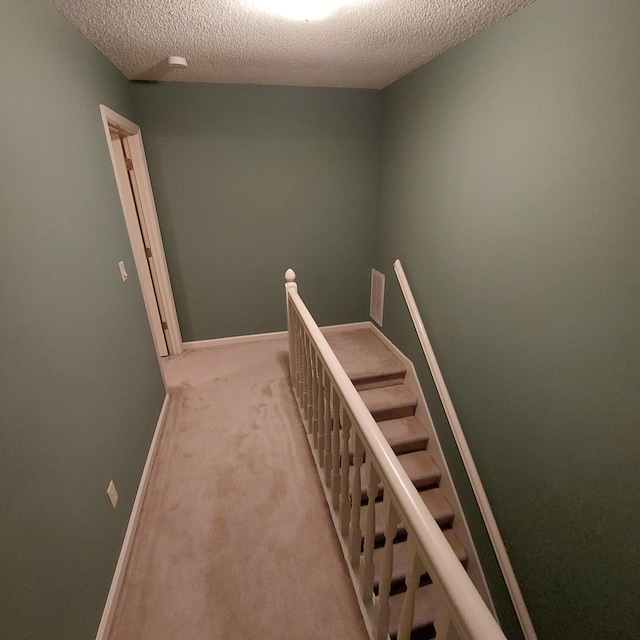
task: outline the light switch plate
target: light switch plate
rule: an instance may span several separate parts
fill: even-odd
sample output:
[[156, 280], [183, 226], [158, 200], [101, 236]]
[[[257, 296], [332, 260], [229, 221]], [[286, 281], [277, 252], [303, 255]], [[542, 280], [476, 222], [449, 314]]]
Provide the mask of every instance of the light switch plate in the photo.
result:
[[118, 263], [119, 265], [120, 272], [122, 279], [123, 282], [127, 281], [128, 275], [126, 271], [125, 266], [123, 261], [121, 261]]
[[114, 510], [118, 500], [118, 493], [115, 486], [114, 482], [111, 480], [107, 489], [107, 494], [112, 506]]

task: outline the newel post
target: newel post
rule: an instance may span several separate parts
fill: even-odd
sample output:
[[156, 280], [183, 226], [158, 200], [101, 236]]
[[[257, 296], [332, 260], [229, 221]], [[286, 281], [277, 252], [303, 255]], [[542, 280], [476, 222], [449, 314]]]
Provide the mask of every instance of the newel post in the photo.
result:
[[285, 274], [285, 288], [287, 311], [287, 324], [289, 347], [289, 353], [290, 375], [293, 388], [297, 389], [297, 373], [296, 364], [298, 361], [296, 350], [296, 340], [295, 335], [296, 331], [294, 313], [292, 305], [289, 298], [290, 293], [297, 293], [296, 273], [290, 267]]

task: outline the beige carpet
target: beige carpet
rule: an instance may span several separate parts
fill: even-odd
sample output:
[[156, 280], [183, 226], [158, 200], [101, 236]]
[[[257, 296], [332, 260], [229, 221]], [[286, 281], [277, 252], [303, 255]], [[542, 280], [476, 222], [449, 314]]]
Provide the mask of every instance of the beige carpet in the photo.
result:
[[111, 640], [297, 639], [367, 639], [366, 633], [289, 384], [285, 338], [195, 351], [168, 360], [165, 370], [173, 398], [170, 418], [162, 435], [111, 634]]

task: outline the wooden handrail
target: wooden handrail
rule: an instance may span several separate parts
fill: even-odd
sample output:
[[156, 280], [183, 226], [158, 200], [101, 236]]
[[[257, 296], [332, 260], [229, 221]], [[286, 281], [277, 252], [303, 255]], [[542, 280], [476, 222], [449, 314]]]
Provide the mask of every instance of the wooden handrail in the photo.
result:
[[452, 432], [483, 518], [516, 613], [526, 640], [537, 640], [537, 636], [519, 585], [487, 496], [443, 376], [420, 314], [411, 289], [400, 260], [398, 258], [393, 265], [411, 317]]
[[[286, 276], [286, 292], [290, 335], [295, 315], [299, 319], [315, 348], [323, 368], [331, 379], [340, 397], [341, 403], [364, 446], [367, 458], [371, 461], [402, 522], [415, 545], [417, 553], [441, 595], [456, 629], [461, 636], [470, 640], [506, 640], [504, 634], [457, 557], [370, 413], [298, 293], [294, 271], [288, 270]], [[290, 344], [290, 357], [296, 359], [295, 339]]]

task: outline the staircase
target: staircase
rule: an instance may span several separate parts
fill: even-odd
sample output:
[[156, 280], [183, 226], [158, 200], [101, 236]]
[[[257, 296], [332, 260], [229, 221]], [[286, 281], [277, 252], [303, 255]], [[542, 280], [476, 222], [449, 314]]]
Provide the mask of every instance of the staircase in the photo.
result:
[[[439, 446], [429, 434], [432, 429], [425, 406], [420, 408], [414, 384], [412, 391], [407, 383], [407, 368], [370, 326], [350, 329], [329, 329], [322, 332], [390, 445], [463, 566], [468, 567], [470, 557], [468, 549], [471, 545], [461, 514], [455, 513], [459, 508], [449, 478], [443, 479], [443, 460]], [[396, 637], [410, 559], [405, 528], [399, 523], [394, 541], [389, 634], [392, 639]], [[416, 596], [412, 640], [421, 640], [435, 637], [433, 586], [428, 575], [424, 574], [420, 579], [420, 586]], [[382, 486], [380, 486], [375, 504], [376, 529], [374, 559], [375, 566], [374, 589], [376, 593], [380, 582], [384, 541], [384, 516], [382, 508]], [[365, 519], [368, 502], [365, 488], [358, 498], [361, 505], [361, 520]], [[369, 487], [366, 466], [362, 464], [360, 487]], [[474, 574], [480, 575], [477, 559], [473, 553]], [[353, 463], [354, 444], [350, 444], [350, 462]], [[486, 595], [485, 584], [476, 584], [477, 588]], [[356, 468], [350, 466], [351, 479]]]

